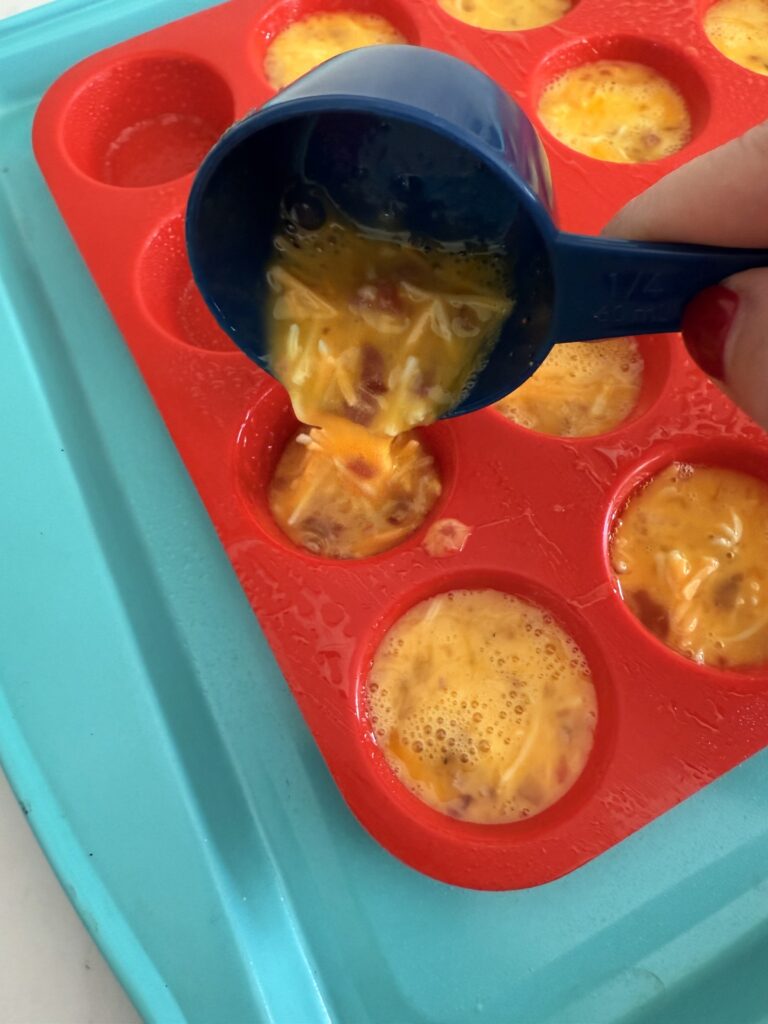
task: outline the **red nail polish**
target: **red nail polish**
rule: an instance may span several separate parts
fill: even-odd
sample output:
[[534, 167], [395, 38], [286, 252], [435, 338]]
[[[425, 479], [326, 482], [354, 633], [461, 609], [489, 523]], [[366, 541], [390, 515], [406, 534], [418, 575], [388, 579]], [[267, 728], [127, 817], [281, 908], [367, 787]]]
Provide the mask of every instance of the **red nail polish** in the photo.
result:
[[691, 356], [701, 369], [711, 377], [721, 382], [725, 380], [724, 350], [739, 304], [739, 296], [729, 288], [719, 285], [704, 290], [689, 303], [684, 312], [682, 327], [683, 338]]

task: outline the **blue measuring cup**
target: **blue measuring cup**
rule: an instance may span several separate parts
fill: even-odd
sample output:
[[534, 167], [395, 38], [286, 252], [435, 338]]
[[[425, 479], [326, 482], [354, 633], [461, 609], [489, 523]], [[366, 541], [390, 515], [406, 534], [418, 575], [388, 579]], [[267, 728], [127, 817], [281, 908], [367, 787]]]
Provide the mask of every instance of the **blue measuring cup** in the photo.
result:
[[575, 235], [559, 231], [554, 224], [552, 188], [547, 159], [534, 127], [513, 100], [484, 73], [444, 53], [408, 46], [379, 46], [348, 52], [321, 65], [229, 129], [204, 160], [193, 183], [186, 218], [187, 247], [195, 281], [218, 322], [243, 351], [269, 371], [264, 313], [267, 300], [266, 270], [287, 184], [307, 180], [327, 192], [339, 208], [362, 226], [407, 233], [411, 238], [497, 249], [506, 254], [514, 306], [485, 365], [450, 416], [488, 406], [526, 381], [556, 343], [679, 330], [684, 307], [697, 292], [736, 272], [768, 264], [768, 251], [641, 243]]

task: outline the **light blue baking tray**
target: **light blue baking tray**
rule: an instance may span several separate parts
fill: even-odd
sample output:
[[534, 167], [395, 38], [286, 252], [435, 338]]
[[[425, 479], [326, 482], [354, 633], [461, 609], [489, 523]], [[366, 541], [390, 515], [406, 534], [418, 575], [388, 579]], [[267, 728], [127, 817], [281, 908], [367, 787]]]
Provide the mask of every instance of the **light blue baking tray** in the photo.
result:
[[642, 1024], [745, 1024], [768, 1019], [768, 752], [762, 753], [573, 875], [539, 889], [504, 894], [463, 891], [428, 880], [391, 858], [364, 833], [344, 806], [304, 726], [201, 505], [124, 345], [68, 235], [32, 157], [30, 133], [34, 109], [46, 87], [73, 62], [98, 49], [200, 8], [178, 0], [60, 0], [0, 25], [0, 756], [21, 804], [71, 898], [145, 1019], [159, 1022], [333, 1024], [484, 1024]]

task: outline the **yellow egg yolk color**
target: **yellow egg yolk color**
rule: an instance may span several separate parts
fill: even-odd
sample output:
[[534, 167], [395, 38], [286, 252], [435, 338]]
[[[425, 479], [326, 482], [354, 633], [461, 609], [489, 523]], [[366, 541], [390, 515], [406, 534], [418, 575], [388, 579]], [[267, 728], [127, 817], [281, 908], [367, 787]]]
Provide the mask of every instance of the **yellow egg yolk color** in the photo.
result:
[[616, 522], [611, 541], [611, 560], [625, 601], [646, 627], [671, 647], [701, 663], [722, 667], [764, 664], [768, 659], [768, 484], [738, 471], [674, 463], [634, 495]]
[[264, 64], [265, 76], [275, 89], [283, 88], [327, 60], [342, 53], [366, 46], [388, 44], [403, 44], [408, 41], [388, 21], [377, 15], [354, 11], [344, 12], [316, 13], [293, 23], [275, 37], [268, 48]]
[[518, 598], [495, 590], [455, 590], [427, 599], [408, 611], [388, 632], [374, 658], [367, 686], [367, 707], [374, 734], [392, 768], [406, 786], [430, 806], [452, 817], [483, 824], [512, 822], [538, 814], [561, 798], [581, 774], [592, 748], [597, 712], [596, 696], [587, 662], [577, 645], [546, 612]]
[[675, 87], [654, 69], [638, 63], [614, 60], [601, 60], [570, 69], [552, 81], [543, 92], [539, 102], [538, 113], [544, 125], [553, 135], [570, 148], [595, 158], [611, 162], [632, 163], [656, 160], [674, 153], [687, 143], [691, 134], [691, 119], [684, 99]]

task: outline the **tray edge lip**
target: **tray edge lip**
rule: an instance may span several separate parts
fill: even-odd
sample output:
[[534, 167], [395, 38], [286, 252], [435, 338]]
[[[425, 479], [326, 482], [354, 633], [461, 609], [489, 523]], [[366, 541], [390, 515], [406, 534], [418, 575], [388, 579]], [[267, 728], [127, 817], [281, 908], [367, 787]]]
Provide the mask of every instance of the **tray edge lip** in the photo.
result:
[[[9, 709], [0, 721], [0, 767], [42, 853], [78, 917], [141, 1019], [166, 1024], [187, 1024], [188, 1020], [166, 982], [145, 950], [123, 913], [118, 909], [101, 879], [91, 870], [82, 845], [70, 829], [52, 789], [36, 758], [28, 751], [24, 733]], [[27, 51], [34, 51], [45, 42], [36, 31], [43, 30], [55, 37], [76, 31], [69, 21], [87, 14], [95, 24], [107, 25], [114, 19], [109, 15], [119, 9], [121, 18], [130, 18], [159, 6], [158, 0], [129, 0], [129, 9], [119, 0], [49, 0], [0, 20], [0, 66]], [[223, 0], [207, 0], [205, 5], [179, 16], [173, 14], [166, 20], [90, 52], [61, 71], [41, 90], [28, 97], [33, 110], [28, 140], [29, 152], [52, 195], [38, 157], [35, 136], [39, 113], [53, 101], [59, 86], [86, 64], [133, 39], [190, 16], [221, 6]], [[13, 318], [8, 318], [0, 303], [0, 321], [18, 334]], [[5, 294], [11, 314], [15, 306], [0, 277], [0, 294]], [[0, 684], [0, 709], [7, 703]], [[131, 945], [130, 955], [125, 957], [125, 942]]]

